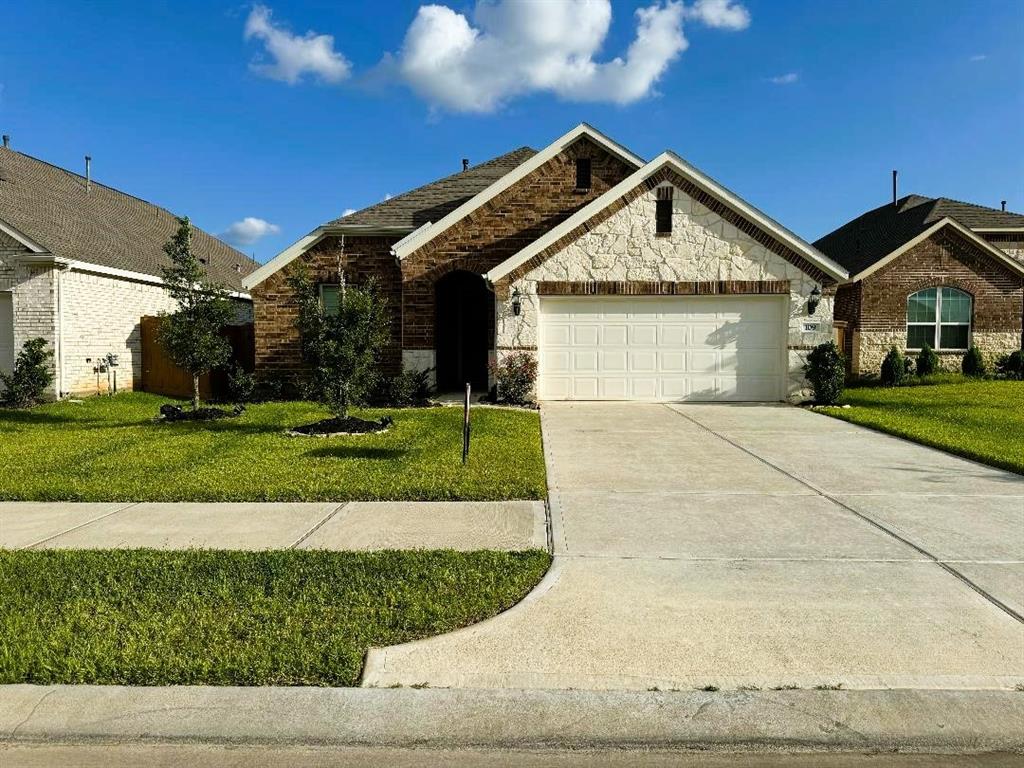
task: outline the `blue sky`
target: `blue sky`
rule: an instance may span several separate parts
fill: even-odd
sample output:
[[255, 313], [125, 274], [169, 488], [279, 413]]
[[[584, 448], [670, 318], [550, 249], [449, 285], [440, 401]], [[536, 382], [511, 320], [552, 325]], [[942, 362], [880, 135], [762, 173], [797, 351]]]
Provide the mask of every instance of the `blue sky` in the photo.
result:
[[[446, 9], [422, 9], [418, 2], [289, 2], [269, 0], [263, 6], [180, 0], [173, 2], [37, 2], [7, 4], [0, 33], [0, 132], [11, 134], [13, 148], [79, 172], [90, 153], [96, 179], [189, 216], [205, 230], [218, 234], [250, 216], [274, 226], [240, 248], [264, 261], [321, 222], [456, 171], [463, 156], [477, 163], [520, 145], [541, 147], [582, 120], [592, 124], [646, 158], [670, 148], [810, 241], [889, 197], [891, 168], [901, 169], [901, 194], [911, 191], [1024, 210], [1024, 2], [727, 0], [692, 0], [686, 4], [576, 0], [553, 17], [535, 6], [520, 14], [513, 6], [450, 2]], [[640, 26], [646, 41], [629, 51]], [[235, 229], [252, 237], [261, 227]]]

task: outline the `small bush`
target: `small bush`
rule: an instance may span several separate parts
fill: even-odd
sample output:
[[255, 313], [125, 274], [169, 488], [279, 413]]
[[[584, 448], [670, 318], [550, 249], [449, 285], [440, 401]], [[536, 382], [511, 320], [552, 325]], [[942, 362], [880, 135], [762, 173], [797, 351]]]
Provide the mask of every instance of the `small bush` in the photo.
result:
[[815, 347], [808, 355], [804, 369], [808, 380], [813, 388], [816, 402], [820, 404], [835, 404], [844, 390], [846, 369], [845, 361], [835, 342], [830, 341]]
[[965, 376], [977, 378], [981, 378], [985, 376], [986, 372], [986, 366], [984, 360], [980, 351], [976, 345], [972, 345], [965, 354], [962, 361], [962, 371]]
[[432, 392], [430, 377], [433, 369], [404, 370], [399, 375], [384, 379], [379, 395], [376, 399], [380, 405], [395, 407], [408, 407], [421, 406], [428, 403]]
[[241, 365], [236, 365], [234, 371], [228, 374], [228, 388], [232, 401], [237, 404], [243, 404], [250, 403], [254, 401], [257, 388], [257, 381], [254, 373], [246, 371]]
[[898, 386], [904, 379], [906, 375], [906, 360], [900, 351], [894, 345], [887, 354], [881, 365], [880, 376], [881, 383], [888, 386]]
[[1024, 351], [1020, 350], [1016, 350], [1006, 355], [1000, 356], [996, 363], [996, 371], [998, 375], [1007, 379], [1016, 380], [1024, 380]]
[[922, 377], [934, 374], [938, 368], [939, 364], [939, 360], [938, 356], [928, 344], [925, 344], [920, 351], [916, 360], [916, 371], [917, 375]]
[[0, 393], [0, 405], [11, 407], [29, 407], [39, 402], [48, 386], [52, 383], [54, 376], [47, 362], [53, 356], [53, 352], [47, 349], [47, 341], [42, 338], [34, 338], [26, 341], [19, 353], [11, 374], [0, 373], [0, 381], [7, 390]]
[[532, 402], [534, 397], [534, 389], [537, 377], [538, 364], [534, 356], [528, 352], [522, 351], [509, 353], [500, 363], [492, 364], [491, 370], [496, 380], [497, 394], [499, 401], [510, 404], [521, 405]]

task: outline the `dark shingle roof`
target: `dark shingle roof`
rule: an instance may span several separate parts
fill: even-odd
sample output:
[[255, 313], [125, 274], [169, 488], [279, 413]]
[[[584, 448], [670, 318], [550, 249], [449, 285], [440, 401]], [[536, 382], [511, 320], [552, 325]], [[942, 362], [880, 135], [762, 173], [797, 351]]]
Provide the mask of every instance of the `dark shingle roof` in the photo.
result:
[[329, 227], [350, 225], [359, 226], [404, 227], [411, 230], [428, 222], [436, 222], [536, 154], [535, 150], [528, 147], [522, 147], [463, 171], [396, 196], [343, 217], [332, 220], [325, 225]]
[[868, 212], [842, 226], [815, 242], [814, 246], [846, 268], [852, 276], [869, 267], [944, 218], [949, 217], [970, 229], [1009, 227], [1024, 227], [1024, 215], [944, 198], [929, 198], [912, 194], [898, 200], [895, 206], [891, 203]]
[[[93, 181], [87, 194], [85, 178], [30, 156], [0, 147], [0, 218], [59, 257], [159, 277], [163, 266], [169, 262], [162, 248], [177, 228], [176, 217], [165, 209]], [[196, 254], [203, 259], [211, 279], [233, 290], [242, 291], [241, 279], [257, 269], [258, 264], [218, 239], [196, 228], [193, 243]]]

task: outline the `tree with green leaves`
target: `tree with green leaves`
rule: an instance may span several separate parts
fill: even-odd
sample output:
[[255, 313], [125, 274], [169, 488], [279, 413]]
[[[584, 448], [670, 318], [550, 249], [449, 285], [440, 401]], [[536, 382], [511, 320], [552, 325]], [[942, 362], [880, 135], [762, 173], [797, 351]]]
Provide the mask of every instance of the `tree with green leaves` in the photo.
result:
[[319, 290], [304, 266], [300, 265], [289, 272], [288, 282], [298, 298], [299, 310], [297, 325], [300, 334], [303, 356], [310, 368], [309, 395], [329, 408], [334, 416], [340, 419], [347, 418], [350, 406], [365, 405], [377, 386], [380, 378], [379, 357], [389, 338], [390, 319], [385, 298], [380, 296], [373, 279], [360, 286], [340, 284], [336, 305], [333, 301], [330, 308], [325, 307]]
[[180, 219], [177, 231], [165, 245], [164, 250], [172, 264], [162, 270], [166, 292], [179, 304], [175, 313], [160, 313], [159, 342], [173, 362], [191, 375], [193, 384], [192, 407], [195, 411], [199, 405], [199, 383], [202, 375], [227, 363], [232, 352], [229, 342], [221, 333], [224, 326], [231, 322], [235, 313], [225, 288], [210, 280], [203, 265], [192, 249], [192, 227], [188, 217]]

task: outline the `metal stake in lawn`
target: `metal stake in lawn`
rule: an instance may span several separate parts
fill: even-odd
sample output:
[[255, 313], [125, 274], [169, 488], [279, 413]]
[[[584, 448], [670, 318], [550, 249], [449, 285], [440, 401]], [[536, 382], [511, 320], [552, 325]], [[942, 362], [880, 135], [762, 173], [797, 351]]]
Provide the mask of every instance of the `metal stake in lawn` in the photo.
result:
[[462, 462], [464, 466], [468, 459], [470, 444], [470, 410], [471, 384], [467, 382], [466, 387], [464, 403], [463, 438]]

